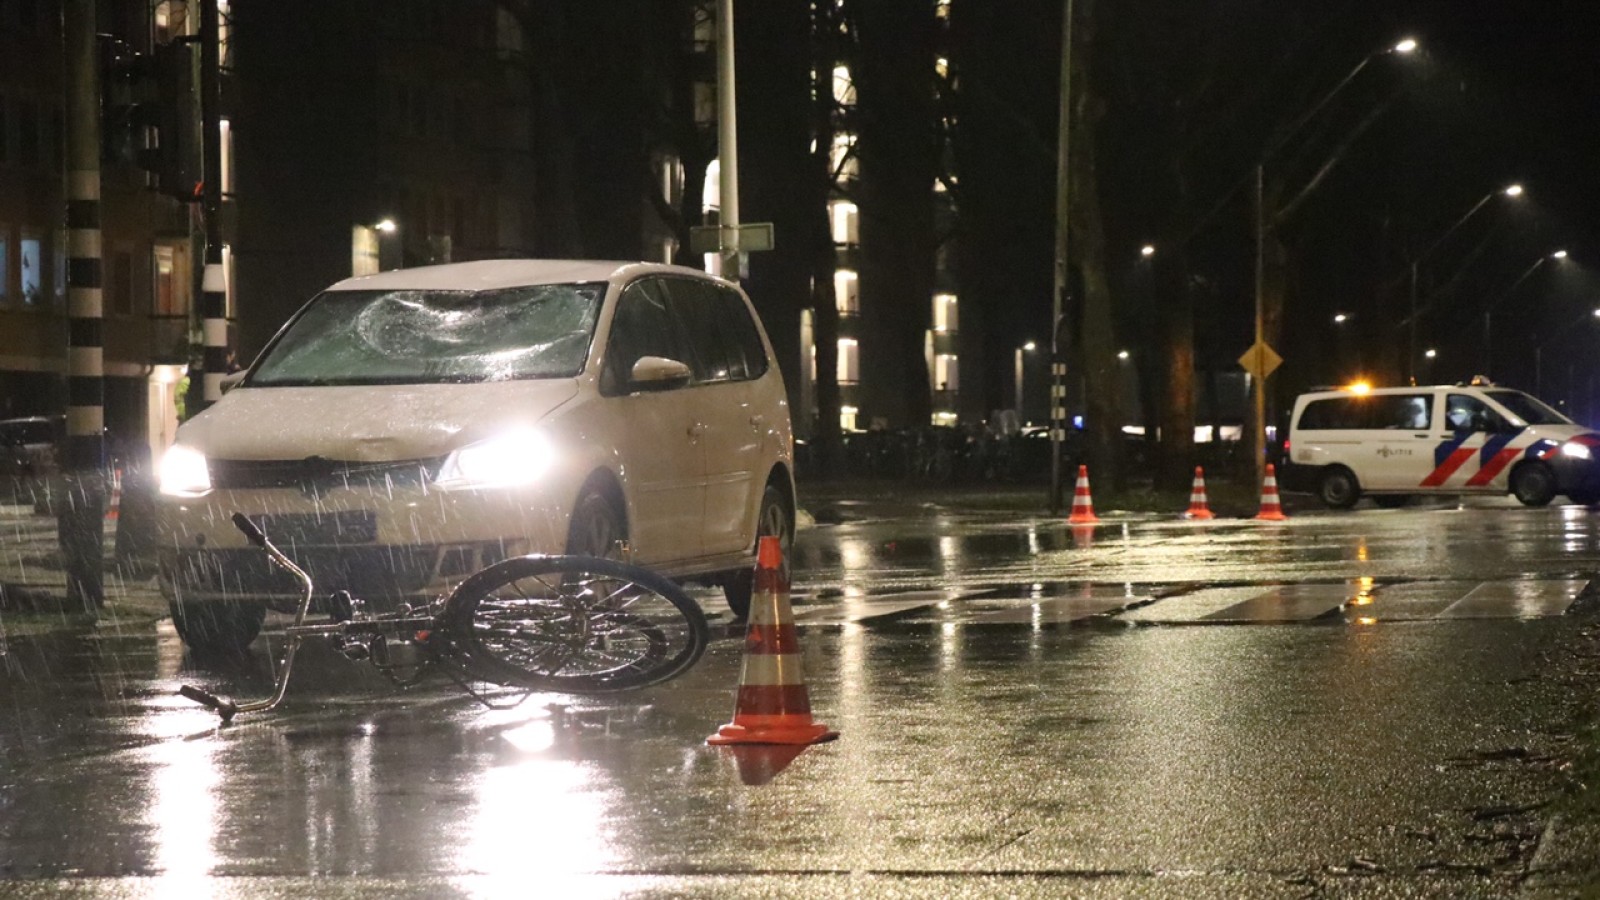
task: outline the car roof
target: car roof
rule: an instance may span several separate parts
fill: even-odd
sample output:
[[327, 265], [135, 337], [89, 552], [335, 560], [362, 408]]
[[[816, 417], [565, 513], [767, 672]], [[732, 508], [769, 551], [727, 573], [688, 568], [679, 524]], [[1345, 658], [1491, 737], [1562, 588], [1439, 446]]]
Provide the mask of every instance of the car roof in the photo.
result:
[[1499, 385], [1443, 384], [1439, 385], [1420, 385], [1375, 387], [1359, 392], [1344, 388], [1332, 388], [1306, 392], [1299, 395], [1300, 398], [1313, 399], [1346, 396], [1352, 397], [1401, 394], [1414, 394], [1445, 390], [1461, 392], [1477, 390], [1522, 392], [1510, 387]]
[[670, 274], [716, 280], [703, 271], [685, 267], [654, 263], [619, 261], [499, 259], [399, 269], [341, 280], [329, 287], [329, 291], [370, 290], [454, 290], [477, 291], [546, 284], [610, 281], [624, 281], [645, 274]]

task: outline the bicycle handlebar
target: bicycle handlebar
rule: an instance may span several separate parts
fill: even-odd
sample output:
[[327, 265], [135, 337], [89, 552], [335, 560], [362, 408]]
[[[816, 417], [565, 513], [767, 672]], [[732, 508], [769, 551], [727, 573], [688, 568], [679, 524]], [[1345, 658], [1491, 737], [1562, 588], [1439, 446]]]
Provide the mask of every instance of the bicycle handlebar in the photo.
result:
[[251, 520], [241, 513], [235, 512], [232, 516], [232, 520], [235, 525], [246, 537], [249, 542], [259, 548], [266, 549], [266, 539], [264, 533]]

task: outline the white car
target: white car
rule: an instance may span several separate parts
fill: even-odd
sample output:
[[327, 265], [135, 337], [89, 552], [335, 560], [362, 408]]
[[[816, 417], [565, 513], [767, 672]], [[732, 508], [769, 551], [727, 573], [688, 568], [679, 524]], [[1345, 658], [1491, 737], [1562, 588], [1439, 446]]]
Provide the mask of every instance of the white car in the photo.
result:
[[160, 578], [181, 637], [196, 650], [229, 651], [244, 647], [258, 634], [266, 608], [297, 600], [297, 585], [246, 542], [229, 521], [235, 511], [248, 516], [315, 577], [319, 591], [344, 590], [379, 605], [428, 600], [493, 561], [530, 553], [619, 554], [675, 579], [721, 584], [735, 613], [747, 610], [757, 535], [793, 540], [795, 501], [791, 423], [781, 376], [753, 306], [737, 286], [693, 269], [644, 263], [502, 260], [398, 270], [340, 281], [307, 303], [273, 338], [240, 381], [217, 404], [184, 424], [160, 464], [161, 519]]
[[1349, 508], [1366, 494], [1381, 506], [1399, 506], [1416, 494], [1512, 494], [1525, 505], [1543, 506], [1559, 493], [1585, 505], [1600, 501], [1600, 436], [1525, 393], [1474, 380], [1472, 384], [1321, 391], [1299, 395], [1294, 406], [1286, 449], [1288, 461], [1280, 474], [1285, 489], [1313, 491], [1331, 508]]

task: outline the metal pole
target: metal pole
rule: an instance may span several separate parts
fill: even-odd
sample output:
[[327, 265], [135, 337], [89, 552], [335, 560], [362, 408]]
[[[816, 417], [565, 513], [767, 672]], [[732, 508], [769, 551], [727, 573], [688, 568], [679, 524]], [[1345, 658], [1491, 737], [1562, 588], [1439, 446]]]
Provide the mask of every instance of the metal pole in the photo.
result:
[[1023, 408], [1024, 395], [1023, 391], [1024, 369], [1024, 350], [1020, 347], [1014, 350], [1014, 385], [1015, 405], [1020, 423], [1024, 417]]
[[[1254, 201], [1255, 235], [1256, 252], [1255, 256], [1254, 347], [1264, 344], [1264, 289], [1266, 236], [1267, 232], [1264, 187], [1264, 160], [1256, 166]], [[1253, 412], [1252, 444], [1253, 470], [1258, 492], [1264, 487], [1266, 442], [1265, 433], [1265, 372], [1259, 376], [1252, 374]]]
[[1051, 460], [1051, 475], [1048, 506], [1052, 516], [1061, 513], [1063, 494], [1061, 452], [1067, 425], [1064, 377], [1066, 373], [1065, 350], [1061, 337], [1065, 300], [1069, 290], [1070, 208], [1070, 149], [1072, 102], [1071, 82], [1074, 14], [1074, 0], [1064, 0], [1058, 114], [1058, 153], [1056, 177], [1056, 230], [1050, 354], [1050, 390], [1049, 405]]
[[1408, 329], [1408, 346], [1407, 369], [1409, 383], [1414, 386], [1417, 382], [1415, 369], [1417, 354], [1416, 336], [1417, 324], [1418, 286], [1418, 260], [1412, 260], [1409, 271], [1410, 314]]
[[202, 128], [202, 198], [205, 246], [201, 304], [204, 344], [202, 409], [220, 400], [222, 382], [229, 369], [225, 271], [223, 267], [223, 240], [221, 228], [221, 203], [222, 191], [220, 118], [219, 25], [218, 0], [202, 0], [200, 7], [201, 60], [200, 65], [200, 97]]
[[104, 403], [103, 319], [100, 211], [100, 93], [95, 0], [72, 0], [65, 4], [63, 20], [68, 85], [67, 170], [67, 234], [68, 354], [65, 465], [61, 496], [56, 498], [58, 538], [67, 574], [67, 601], [72, 608], [95, 614], [103, 603]]
[[718, 28], [718, 76], [717, 80], [719, 161], [719, 231], [721, 250], [721, 276], [738, 281], [741, 273], [738, 226], [740, 222], [738, 187], [735, 70], [733, 0], [717, 0]]

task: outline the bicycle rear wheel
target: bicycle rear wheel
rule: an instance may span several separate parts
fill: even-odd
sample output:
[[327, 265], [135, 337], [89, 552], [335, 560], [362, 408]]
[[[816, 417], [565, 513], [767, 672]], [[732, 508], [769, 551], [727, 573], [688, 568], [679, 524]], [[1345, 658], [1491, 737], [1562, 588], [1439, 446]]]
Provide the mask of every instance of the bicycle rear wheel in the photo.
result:
[[681, 674], [699, 659], [710, 636], [703, 611], [676, 584], [645, 569], [613, 560], [573, 556], [528, 556], [503, 561], [474, 574], [451, 592], [442, 619], [451, 646], [459, 649], [475, 674], [490, 682], [538, 690], [601, 692], [632, 689], [662, 682]]

